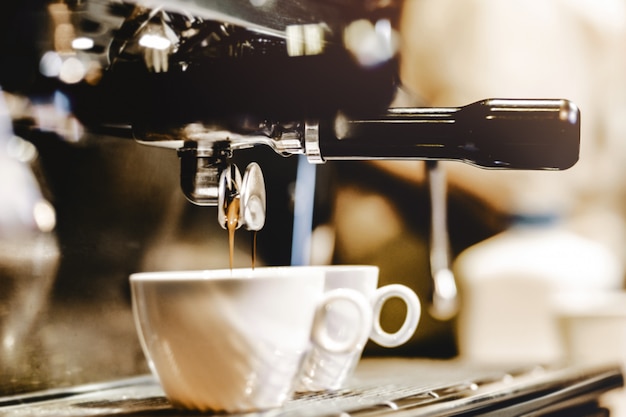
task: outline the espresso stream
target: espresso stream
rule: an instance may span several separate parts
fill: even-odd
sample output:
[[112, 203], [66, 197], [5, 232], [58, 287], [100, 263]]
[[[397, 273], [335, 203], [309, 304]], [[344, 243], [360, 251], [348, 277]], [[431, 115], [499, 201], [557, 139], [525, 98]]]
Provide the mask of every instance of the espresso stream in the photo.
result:
[[235, 198], [231, 200], [226, 209], [226, 224], [229, 236], [229, 262], [231, 270], [233, 269], [234, 259], [234, 245], [235, 231], [238, 225], [238, 220], [240, 208], [240, 198]]
[[[240, 206], [240, 198], [234, 198], [228, 205], [226, 211], [226, 225], [229, 236], [229, 261], [230, 269], [233, 270], [234, 260], [234, 246], [235, 232], [237, 228]], [[256, 243], [257, 231], [253, 231], [252, 240], [252, 256], [251, 261], [253, 270], [255, 268], [256, 260]]]
[[256, 249], [257, 235], [257, 231], [255, 230], [252, 235], [252, 239], [251, 258], [251, 268], [253, 269], [255, 268], [256, 260]]

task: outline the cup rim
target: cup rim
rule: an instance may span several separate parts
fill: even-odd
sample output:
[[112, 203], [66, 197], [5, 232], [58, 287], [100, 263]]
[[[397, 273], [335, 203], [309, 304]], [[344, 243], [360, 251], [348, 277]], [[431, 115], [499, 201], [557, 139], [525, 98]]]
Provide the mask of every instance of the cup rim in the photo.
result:
[[[285, 275], [287, 271], [286, 267], [268, 266], [262, 266], [253, 268], [249, 267], [239, 268], [225, 268], [198, 270], [175, 270], [138, 272], [130, 274], [130, 280], [136, 282], [142, 282], [153, 281], [157, 282], [176, 281], [201, 281], [206, 280], [263, 278], [278, 277]], [[290, 267], [293, 268], [301, 268], [299, 267]]]
[[375, 265], [357, 264], [335, 264], [331, 265], [317, 265], [303, 266], [309, 268], [318, 268], [322, 270], [332, 270], [336, 271], [353, 270], [374, 270], [379, 271], [379, 267]]
[[149, 271], [137, 272], [130, 274], [130, 281], [137, 282], [196, 281], [226, 279], [241, 279], [264, 278], [280, 277], [287, 274], [291, 274], [294, 270], [301, 270], [315, 273], [327, 270], [379, 270], [378, 266], [370, 265], [349, 265], [315, 265], [293, 266], [269, 266], [229, 268], [225, 268], [198, 270], [183, 270]]

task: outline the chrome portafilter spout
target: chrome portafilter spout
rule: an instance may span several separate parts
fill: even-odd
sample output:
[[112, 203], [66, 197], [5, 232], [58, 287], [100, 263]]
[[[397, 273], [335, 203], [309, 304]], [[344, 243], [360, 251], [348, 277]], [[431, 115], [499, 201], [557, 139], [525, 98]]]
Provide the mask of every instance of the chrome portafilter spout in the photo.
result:
[[218, 188], [218, 223], [225, 229], [230, 230], [237, 229], [243, 225], [241, 221], [243, 209], [241, 202], [242, 182], [241, 173], [236, 165], [232, 164], [227, 166], [222, 172], [220, 176]]
[[246, 169], [243, 178], [241, 190], [241, 214], [240, 219], [247, 230], [254, 231], [258, 231], [262, 229], [265, 223], [266, 215], [266, 192], [264, 178], [260, 167], [256, 162], [251, 162]]
[[261, 230], [265, 223], [266, 211], [266, 195], [264, 178], [260, 166], [254, 162], [249, 164], [242, 177], [237, 165], [229, 163], [232, 153], [228, 142], [218, 142], [209, 147], [199, 148], [196, 143], [188, 143], [178, 151], [181, 164], [181, 188], [189, 201], [197, 205], [218, 207], [218, 223], [225, 229], [232, 227], [237, 229], [243, 226], [248, 230], [255, 231]]
[[262, 229], [265, 223], [266, 213], [266, 195], [264, 179], [260, 166], [253, 162], [248, 165], [242, 178], [240, 171], [235, 164], [229, 165], [221, 172], [218, 189], [218, 223], [225, 229], [237, 229], [243, 226], [250, 231], [258, 231]]

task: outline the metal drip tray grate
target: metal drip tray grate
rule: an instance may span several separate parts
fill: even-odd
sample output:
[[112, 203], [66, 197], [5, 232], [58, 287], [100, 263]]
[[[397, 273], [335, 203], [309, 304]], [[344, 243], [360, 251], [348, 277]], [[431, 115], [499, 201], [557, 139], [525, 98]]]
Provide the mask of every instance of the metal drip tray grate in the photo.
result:
[[[566, 409], [566, 415], [609, 415], [597, 406], [597, 400], [603, 393], [623, 386], [623, 375], [620, 366], [576, 368], [525, 367], [513, 370], [485, 369], [473, 368], [457, 361], [430, 361], [406, 359], [367, 359], [362, 361], [357, 373], [345, 389], [329, 392], [299, 393], [282, 408], [248, 415], [278, 417], [334, 416], [338, 417], [492, 415], [502, 416], [547, 415]], [[65, 390], [52, 390], [18, 396], [0, 398], [0, 416], [109, 416], [113, 415], [170, 416], [190, 415], [190, 413], [172, 408], [155, 379], [148, 375], [105, 383], [80, 386]]]

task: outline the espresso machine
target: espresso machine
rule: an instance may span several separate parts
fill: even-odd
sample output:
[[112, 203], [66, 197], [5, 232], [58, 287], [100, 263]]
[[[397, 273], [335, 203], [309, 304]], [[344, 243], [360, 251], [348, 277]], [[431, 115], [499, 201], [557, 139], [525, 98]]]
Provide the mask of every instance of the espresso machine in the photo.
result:
[[[147, 145], [172, 149], [180, 158], [180, 187], [191, 204], [218, 207], [218, 223], [226, 228], [226, 209], [234, 198], [240, 202], [235, 226], [257, 231], [265, 225], [266, 197], [262, 167], [251, 163], [242, 175], [230, 159], [242, 149], [266, 146], [283, 156], [300, 155], [313, 165], [335, 160], [409, 159], [428, 160], [432, 204], [437, 206], [432, 224], [433, 312], [446, 319], [455, 312], [456, 290], [448, 266], [445, 224], [441, 175], [437, 160], [456, 160], [491, 169], [564, 170], [576, 163], [579, 149], [580, 115], [575, 104], [565, 99], [489, 99], [453, 108], [391, 107], [399, 95], [417, 102], [398, 77], [398, 35], [396, 27], [402, 3], [377, 1], [340, 1], [314, 2], [252, 1], [123, 2], [90, 0], [85, 2], [52, 4], [42, 11], [49, 26], [43, 31], [52, 37], [25, 94], [31, 97], [60, 94], [67, 106], [64, 112], [89, 133], [131, 139]], [[30, 131], [45, 128], [34, 114], [20, 114], [13, 123], [18, 134], [27, 138]], [[3, 88], [20, 90], [24, 75], [8, 73]]]
[[[67, 111], [89, 132], [137, 140], [143, 144], [174, 149], [180, 158], [180, 182], [182, 191], [192, 204], [214, 206], [228, 199], [243, 197], [241, 224], [253, 229], [262, 228], [262, 222], [249, 221], [246, 196], [254, 195], [263, 175], [258, 168], [248, 174], [246, 185], [239, 184], [240, 173], [230, 165], [231, 155], [239, 150], [266, 145], [282, 156], [304, 155], [312, 165], [335, 160], [405, 159], [456, 160], [489, 169], [565, 170], [576, 163], [579, 149], [580, 115], [575, 104], [565, 99], [490, 99], [454, 108], [390, 107], [396, 95], [407, 94], [398, 75], [398, 35], [394, 27], [402, 4], [397, 2], [336, 0], [321, 2], [240, 1], [192, 1], [134, 2], [94, 0], [85, 2], [50, 4], [48, 33], [55, 38], [39, 64], [40, 69], [26, 91], [22, 91], [19, 76], [9, 73], [2, 87], [9, 92], [13, 88], [32, 97], [59, 92], [67, 98]], [[17, 133], [43, 127], [35, 115], [19, 115], [14, 122]]]
[[[228, 207], [237, 199], [234, 227], [259, 232], [265, 225], [267, 199], [262, 165], [252, 162], [243, 171], [231, 160], [240, 152], [265, 147], [284, 157], [299, 157], [310, 166], [348, 160], [426, 160], [433, 211], [430, 261], [433, 281], [432, 312], [445, 321], [457, 312], [457, 289], [449, 267], [445, 215], [445, 178], [438, 161], [453, 160], [488, 169], [566, 170], [578, 162], [580, 141], [580, 110], [566, 98], [495, 98], [443, 108], [394, 106], [399, 96], [413, 100], [398, 75], [398, 35], [396, 27], [402, 3], [382, 0], [326, 0], [322, 1], [240, 0], [84, 0], [36, 3], [40, 7], [27, 11], [15, 5], [18, 14], [28, 13], [30, 47], [38, 51], [36, 62], [23, 62], [19, 45], [4, 44], [6, 62], [23, 63], [1, 73], [0, 84], [4, 92], [36, 103], [46, 97], [62, 97], [63, 111], [57, 122], [47, 123], [39, 113], [27, 110], [12, 113], [13, 132], [27, 139], [35, 132], [50, 131], [69, 142], [83, 135], [107, 136], [171, 150], [179, 159], [180, 190], [192, 205], [217, 207], [217, 223], [225, 229], [233, 219]], [[621, 376], [604, 370], [599, 379], [572, 394], [586, 395], [604, 390], [597, 381], [607, 382], [607, 388], [621, 384]], [[553, 386], [542, 379], [541, 387], [569, 398], [568, 386], [589, 375], [560, 376]], [[25, 396], [0, 400], [0, 407], [30, 402]], [[53, 394], [45, 398], [62, 398], [92, 390], [84, 387], [76, 391]], [[530, 384], [516, 394], [539, 400]], [[113, 388], [146, 382], [134, 379], [115, 384]], [[498, 387], [489, 398], [498, 402], [502, 398]], [[468, 387], [457, 386], [459, 394]]]

